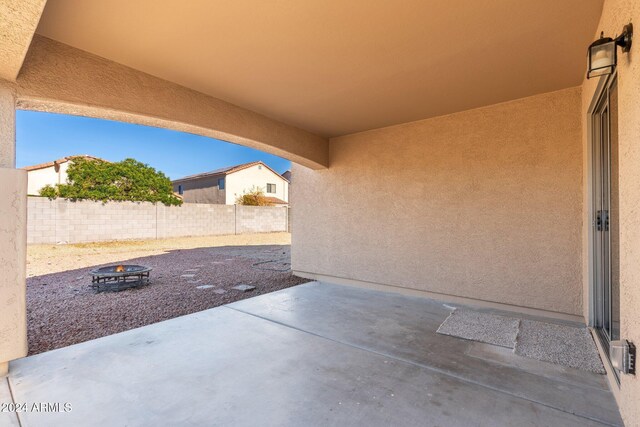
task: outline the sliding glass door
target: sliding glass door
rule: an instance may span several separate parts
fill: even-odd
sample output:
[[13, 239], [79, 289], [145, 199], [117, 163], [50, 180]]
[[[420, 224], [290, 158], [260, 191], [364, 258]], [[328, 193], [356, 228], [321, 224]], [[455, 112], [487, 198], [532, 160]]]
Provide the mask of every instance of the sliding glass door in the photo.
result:
[[593, 215], [592, 219], [593, 231], [593, 272], [594, 324], [605, 344], [606, 350], [610, 341], [620, 339], [619, 234], [618, 146], [617, 79], [613, 74], [603, 87], [592, 115], [592, 160]]

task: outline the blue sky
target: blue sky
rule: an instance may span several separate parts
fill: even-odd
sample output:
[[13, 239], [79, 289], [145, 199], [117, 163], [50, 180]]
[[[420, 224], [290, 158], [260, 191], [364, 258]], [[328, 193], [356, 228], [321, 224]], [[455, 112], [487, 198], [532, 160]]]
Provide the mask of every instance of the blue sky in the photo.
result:
[[222, 167], [254, 161], [261, 160], [280, 173], [290, 169], [290, 162], [282, 158], [249, 148], [210, 138], [169, 130], [92, 118], [28, 111], [18, 111], [16, 124], [17, 158], [17, 166], [20, 167], [47, 162], [70, 155], [88, 154], [111, 161], [117, 161], [127, 158], [132, 158], [152, 166], [174, 179], [187, 175], [213, 170]]

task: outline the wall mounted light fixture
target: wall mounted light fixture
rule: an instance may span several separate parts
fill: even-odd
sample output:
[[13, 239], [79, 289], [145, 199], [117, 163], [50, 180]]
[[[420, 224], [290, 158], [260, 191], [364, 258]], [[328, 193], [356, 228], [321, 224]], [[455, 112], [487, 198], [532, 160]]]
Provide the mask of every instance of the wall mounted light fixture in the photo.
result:
[[588, 66], [587, 79], [594, 77], [611, 74], [615, 69], [617, 62], [617, 51], [616, 46], [620, 46], [623, 52], [629, 52], [632, 43], [633, 27], [631, 22], [623, 27], [623, 33], [614, 39], [605, 36], [601, 32], [601, 37], [590, 45], [588, 49]]

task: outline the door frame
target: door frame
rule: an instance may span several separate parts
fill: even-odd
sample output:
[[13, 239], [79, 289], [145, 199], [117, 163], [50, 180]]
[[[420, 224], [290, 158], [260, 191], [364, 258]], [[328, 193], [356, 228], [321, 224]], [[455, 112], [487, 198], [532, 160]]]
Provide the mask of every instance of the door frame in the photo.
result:
[[587, 196], [586, 200], [587, 206], [588, 252], [588, 284], [589, 306], [589, 326], [594, 329], [595, 334], [600, 341], [604, 354], [603, 361], [611, 367], [610, 371], [614, 373], [614, 377], [619, 386], [620, 380], [615, 369], [612, 368], [611, 362], [609, 356], [609, 344], [608, 339], [603, 336], [603, 332], [599, 330], [598, 321], [598, 306], [599, 298], [597, 294], [595, 275], [595, 235], [594, 182], [594, 154], [596, 135], [594, 114], [602, 98], [612, 84], [617, 78], [617, 72], [616, 71], [604, 78], [600, 78], [587, 111], [587, 171], [586, 182]]

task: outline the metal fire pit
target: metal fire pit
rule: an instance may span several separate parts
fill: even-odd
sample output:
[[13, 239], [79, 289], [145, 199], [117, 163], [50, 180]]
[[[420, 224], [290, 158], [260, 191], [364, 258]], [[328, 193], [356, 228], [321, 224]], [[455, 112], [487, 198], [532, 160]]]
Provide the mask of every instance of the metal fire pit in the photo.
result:
[[100, 268], [91, 271], [92, 281], [91, 287], [98, 292], [113, 291], [119, 291], [131, 288], [147, 285], [149, 282], [149, 274], [152, 268], [138, 265], [115, 265]]

